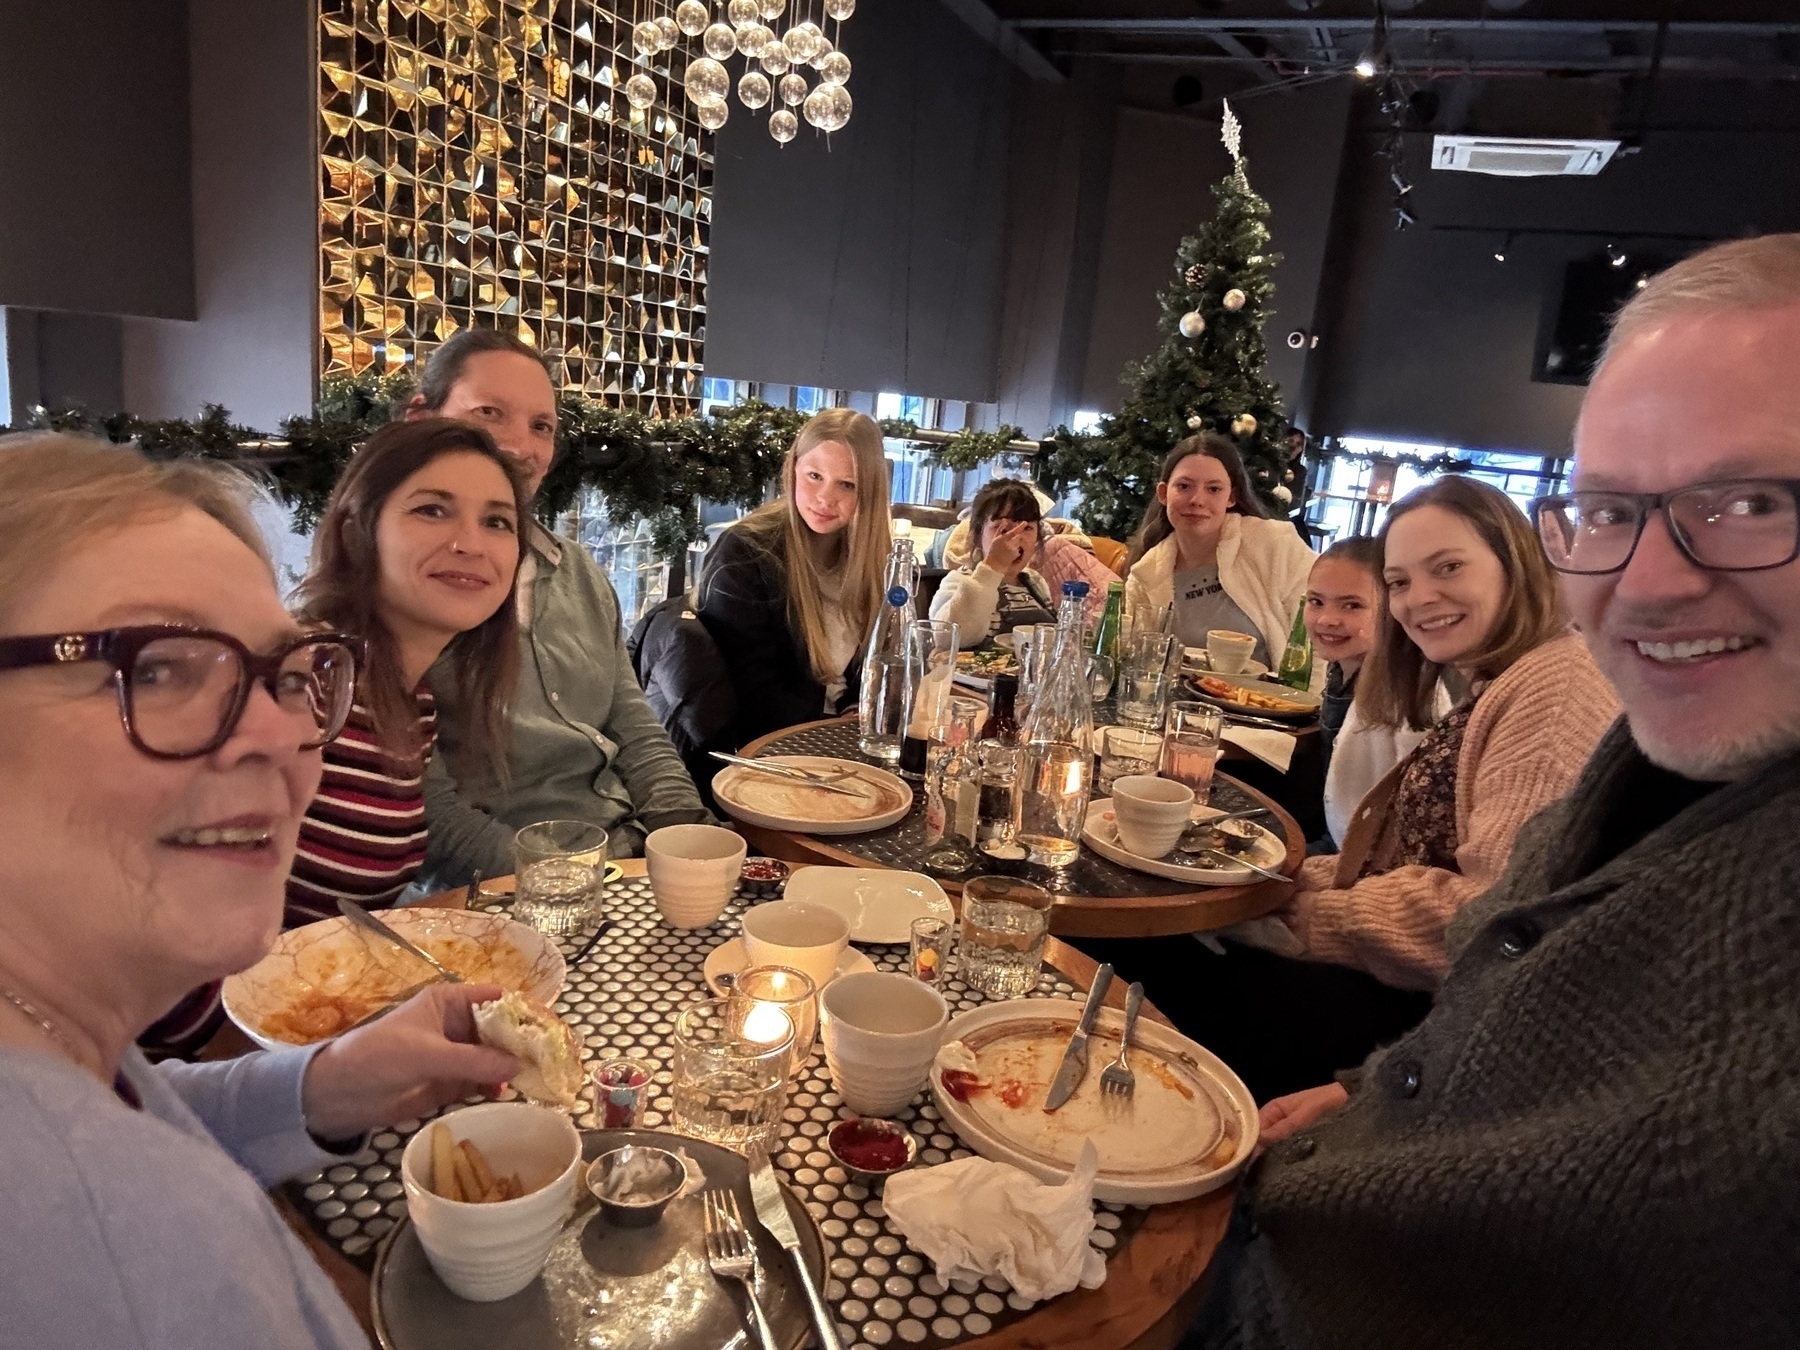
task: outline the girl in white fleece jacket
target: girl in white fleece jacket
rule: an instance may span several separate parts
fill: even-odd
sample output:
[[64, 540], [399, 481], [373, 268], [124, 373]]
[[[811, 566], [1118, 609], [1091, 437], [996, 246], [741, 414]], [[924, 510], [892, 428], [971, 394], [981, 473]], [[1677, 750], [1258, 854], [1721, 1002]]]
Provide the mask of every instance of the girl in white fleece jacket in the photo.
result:
[[957, 623], [960, 646], [967, 651], [988, 642], [993, 636], [1019, 625], [1055, 622], [1056, 603], [1043, 576], [1028, 565], [1039, 552], [1042, 510], [1029, 484], [1013, 480], [992, 480], [980, 489], [971, 505], [968, 527], [975, 559], [947, 573], [930, 605], [930, 618]]
[[1215, 433], [1202, 433], [1179, 442], [1163, 463], [1156, 495], [1133, 542], [1125, 596], [1128, 619], [1138, 625], [1152, 624], [1173, 605], [1168, 624], [1184, 646], [1204, 647], [1208, 628], [1230, 628], [1257, 636], [1256, 659], [1271, 667], [1279, 660], [1316, 557], [1287, 519], [1266, 519], [1233, 443]]

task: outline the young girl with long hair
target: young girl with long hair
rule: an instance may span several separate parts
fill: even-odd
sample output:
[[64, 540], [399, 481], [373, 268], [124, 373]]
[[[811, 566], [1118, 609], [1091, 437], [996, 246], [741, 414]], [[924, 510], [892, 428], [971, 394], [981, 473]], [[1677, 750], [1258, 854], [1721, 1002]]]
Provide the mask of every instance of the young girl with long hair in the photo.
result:
[[737, 715], [730, 735], [740, 745], [768, 731], [840, 712], [855, 700], [862, 649], [878, 612], [890, 539], [888, 473], [880, 429], [870, 417], [846, 408], [817, 413], [801, 430], [782, 463], [782, 495], [727, 529], [712, 547], [699, 588], [699, 615], [720, 649], [736, 693]]
[[1254, 659], [1270, 667], [1279, 659], [1316, 557], [1287, 520], [1271, 520], [1250, 486], [1239, 452], [1228, 439], [1208, 431], [1178, 442], [1162, 464], [1156, 494], [1130, 547], [1125, 600], [1128, 617], [1139, 627], [1165, 620], [1184, 646], [1204, 647], [1209, 629], [1228, 629], [1256, 637]]

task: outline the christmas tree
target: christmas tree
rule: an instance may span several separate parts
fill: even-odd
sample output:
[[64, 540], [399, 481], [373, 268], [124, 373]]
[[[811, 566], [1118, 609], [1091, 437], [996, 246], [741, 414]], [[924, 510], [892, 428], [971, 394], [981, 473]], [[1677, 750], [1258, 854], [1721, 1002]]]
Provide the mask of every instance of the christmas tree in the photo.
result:
[[1227, 104], [1224, 114], [1224, 140], [1234, 162], [1233, 171], [1211, 189], [1217, 206], [1212, 217], [1177, 249], [1172, 284], [1159, 295], [1161, 346], [1121, 377], [1132, 391], [1118, 413], [1103, 419], [1096, 434], [1084, 437], [1060, 427], [1053, 437], [1043, 475], [1055, 494], [1079, 485], [1084, 497], [1076, 515], [1089, 532], [1123, 540], [1135, 531], [1154, 492], [1163, 459], [1178, 441], [1201, 430], [1223, 433], [1239, 447], [1252, 483], [1272, 514], [1284, 514], [1280, 437], [1285, 428], [1277, 386], [1263, 376], [1267, 347], [1262, 334], [1274, 289], [1272, 273], [1281, 255], [1267, 251], [1269, 206], [1249, 185], [1241, 152], [1239, 123]]

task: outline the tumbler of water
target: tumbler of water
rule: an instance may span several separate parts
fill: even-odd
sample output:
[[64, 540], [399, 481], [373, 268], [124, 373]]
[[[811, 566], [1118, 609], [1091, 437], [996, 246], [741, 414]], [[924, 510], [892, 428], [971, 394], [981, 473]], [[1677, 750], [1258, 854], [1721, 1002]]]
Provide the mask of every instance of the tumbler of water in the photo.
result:
[[1155, 729], [1161, 725], [1170, 686], [1169, 664], [1174, 642], [1173, 635], [1137, 630], [1123, 638], [1120, 645], [1120, 668], [1117, 712], [1120, 723], [1144, 729]]
[[1006, 877], [985, 876], [973, 878], [964, 884], [959, 949], [959, 976], [966, 984], [996, 999], [1023, 997], [1037, 986], [1047, 936], [1052, 897], [1043, 887]]
[[785, 1011], [768, 1003], [749, 1004], [723, 999], [709, 999], [691, 1005], [676, 1018], [673, 1042], [672, 1127], [676, 1132], [740, 1151], [752, 1144], [767, 1147], [773, 1142], [781, 1122], [794, 1043], [794, 1023]]
[[595, 917], [603, 890], [608, 837], [603, 829], [584, 821], [554, 820], [526, 827], [517, 832], [514, 842], [516, 889], [513, 916], [548, 935], [564, 937], [582, 932]]

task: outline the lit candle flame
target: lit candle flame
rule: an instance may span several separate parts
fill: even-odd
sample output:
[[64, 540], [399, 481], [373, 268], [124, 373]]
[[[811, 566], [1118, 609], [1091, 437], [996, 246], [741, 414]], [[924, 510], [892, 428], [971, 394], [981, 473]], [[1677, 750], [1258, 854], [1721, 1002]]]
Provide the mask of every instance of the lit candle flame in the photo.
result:
[[790, 1033], [791, 1022], [786, 1012], [775, 1003], [757, 1002], [745, 1018], [743, 1033], [747, 1040], [774, 1045]]

